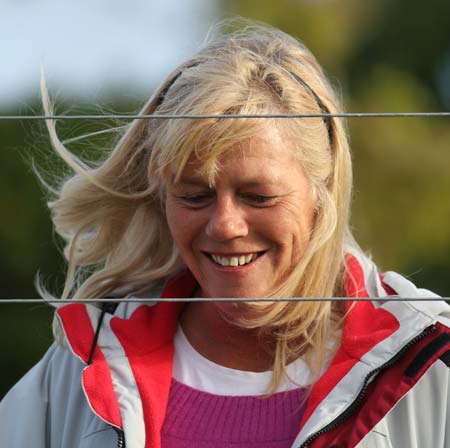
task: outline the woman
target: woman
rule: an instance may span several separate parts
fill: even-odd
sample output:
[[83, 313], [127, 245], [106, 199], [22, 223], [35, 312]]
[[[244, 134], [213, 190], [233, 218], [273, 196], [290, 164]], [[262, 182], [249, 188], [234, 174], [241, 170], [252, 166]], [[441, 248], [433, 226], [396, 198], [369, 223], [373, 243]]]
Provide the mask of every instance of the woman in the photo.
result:
[[[449, 307], [443, 302], [382, 301], [388, 295], [408, 297], [432, 296], [392, 271], [380, 276], [375, 266], [359, 249], [350, 232], [351, 160], [343, 120], [321, 116], [314, 118], [231, 118], [135, 120], [106, 159], [93, 169], [74, 158], [58, 140], [53, 121], [47, 121], [54, 148], [76, 172], [50, 204], [56, 229], [67, 241], [68, 272], [63, 298], [156, 297], [151, 305], [124, 301], [116, 308], [106, 301], [99, 307], [76, 303], [57, 308], [55, 330], [57, 341], [41, 361], [11, 391], [0, 407], [0, 446], [29, 447], [145, 447], [450, 447], [450, 436], [446, 432], [450, 352]], [[279, 31], [259, 26], [211, 43], [175, 70], [143, 109], [142, 114], [224, 115], [313, 114], [341, 113], [337, 97], [313, 55], [300, 43]], [[374, 302], [305, 301], [223, 302], [214, 298], [332, 297], [374, 297]], [[165, 298], [203, 298], [180, 305]], [[51, 113], [44, 90], [46, 112]]]

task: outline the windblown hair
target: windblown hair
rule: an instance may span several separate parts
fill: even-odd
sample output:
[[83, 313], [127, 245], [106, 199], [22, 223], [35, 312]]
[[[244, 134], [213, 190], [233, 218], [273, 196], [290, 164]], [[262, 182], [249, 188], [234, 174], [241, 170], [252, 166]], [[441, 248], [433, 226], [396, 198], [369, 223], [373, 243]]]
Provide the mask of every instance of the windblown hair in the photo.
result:
[[[349, 214], [352, 180], [350, 151], [344, 121], [339, 118], [306, 118], [170, 119], [134, 120], [109, 155], [93, 167], [76, 158], [59, 140], [53, 120], [46, 120], [52, 143], [57, 152], [75, 172], [57, 192], [57, 197], [49, 203], [57, 233], [66, 240], [67, 274], [63, 297], [103, 298], [123, 288], [139, 293], [184, 268], [170, 233], [164, 211], [164, 187], [175, 176], [175, 182], [191, 155], [195, 154], [203, 163], [204, 173], [213, 184], [220, 156], [261, 133], [269, 126], [276, 126], [289, 142], [311, 184], [315, 200], [315, 222], [307, 251], [285, 281], [270, 293], [270, 297], [327, 297], [344, 295], [345, 245], [356, 246], [349, 229]], [[305, 46], [281, 31], [260, 25], [253, 25], [233, 34], [212, 41], [170, 74], [142, 110], [141, 114], [317, 114], [326, 111], [334, 114], [342, 111], [337, 96], [315, 58]], [[320, 371], [332, 337], [336, 336], [342, 313], [331, 302], [317, 302], [268, 302], [247, 304], [254, 309], [253, 318], [242, 319], [237, 325], [260, 330], [262, 335], [276, 335], [272, 390], [278, 386], [288, 362], [304, 355], [315, 373]], [[53, 112], [44, 85], [43, 100], [46, 113]], [[41, 287], [41, 295], [49, 294]]]

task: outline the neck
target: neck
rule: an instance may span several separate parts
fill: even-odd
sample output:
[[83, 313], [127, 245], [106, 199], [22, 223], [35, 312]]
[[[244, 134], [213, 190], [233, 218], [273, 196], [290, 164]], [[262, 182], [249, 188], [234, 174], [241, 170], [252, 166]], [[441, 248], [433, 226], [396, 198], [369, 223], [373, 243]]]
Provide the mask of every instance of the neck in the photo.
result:
[[180, 319], [183, 330], [187, 338], [192, 345], [202, 356], [215, 363], [233, 369], [251, 371], [266, 371], [271, 369], [273, 364], [273, 341], [263, 340], [260, 336], [258, 330], [243, 328], [237, 325], [235, 316], [241, 316], [244, 311], [245, 304], [225, 304], [217, 302], [195, 302], [187, 305]]

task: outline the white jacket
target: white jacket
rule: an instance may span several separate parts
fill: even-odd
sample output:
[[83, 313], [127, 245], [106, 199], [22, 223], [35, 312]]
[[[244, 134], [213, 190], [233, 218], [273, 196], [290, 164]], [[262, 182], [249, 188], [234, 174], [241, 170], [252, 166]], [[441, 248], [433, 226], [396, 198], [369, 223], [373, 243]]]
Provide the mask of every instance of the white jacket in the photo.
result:
[[[379, 276], [371, 261], [350, 257], [349, 267], [356, 282], [347, 284], [347, 295], [354, 297], [379, 297], [373, 302], [357, 302], [346, 318], [341, 345], [327, 370], [312, 388], [307, 407], [294, 447], [325, 448], [450, 448], [449, 376], [450, 352], [450, 307], [442, 301], [383, 301], [383, 297], [395, 293], [403, 297], [433, 296], [429, 291], [420, 290], [407, 280], [392, 272]], [[9, 392], [0, 405], [0, 447], [29, 448], [59, 447], [98, 448], [125, 446], [129, 448], [156, 447], [160, 445], [159, 431], [163, 423], [171, 377], [173, 352], [173, 336], [181, 306], [161, 301], [155, 306], [121, 303], [113, 315], [105, 314], [95, 349], [92, 353], [94, 335], [101, 313], [97, 308], [80, 304], [71, 304], [60, 308], [57, 313], [65, 333], [69, 349], [54, 344], [40, 362]], [[195, 284], [189, 274], [173, 279], [165, 288], [162, 297], [189, 297]]]

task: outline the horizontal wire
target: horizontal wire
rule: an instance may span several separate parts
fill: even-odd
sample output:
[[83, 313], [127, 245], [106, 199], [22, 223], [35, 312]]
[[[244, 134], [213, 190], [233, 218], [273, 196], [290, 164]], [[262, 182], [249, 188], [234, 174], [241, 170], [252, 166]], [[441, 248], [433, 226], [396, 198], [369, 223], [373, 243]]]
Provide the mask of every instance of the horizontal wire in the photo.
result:
[[93, 115], [0, 115], [0, 121], [11, 120], [94, 120], [121, 119], [127, 120], [144, 119], [226, 119], [249, 118], [403, 118], [426, 117], [450, 117], [450, 112], [398, 112], [362, 113], [328, 113], [306, 114], [204, 114], [200, 115], [196, 114], [152, 114], [148, 115], [136, 114], [115, 114]]
[[0, 304], [28, 304], [32, 303], [53, 304], [79, 303], [94, 304], [101, 302], [119, 303], [123, 302], [138, 303], [151, 303], [156, 301], [165, 302], [205, 302], [209, 301], [220, 302], [309, 302], [332, 301], [338, 302], [343, 301], [349, 301], [364, 302], [381, 300], [382, 301], [437, 301], [450, 300], [450, 297], [411, 297], [388, 296], [384, 297], [362, 297], [358, 298], [348, 297], [324, 297], [280, 298], [136, 298], [132, 297], [128, 298], [108, 298], [86, 299], [0, 299]]

